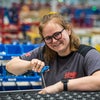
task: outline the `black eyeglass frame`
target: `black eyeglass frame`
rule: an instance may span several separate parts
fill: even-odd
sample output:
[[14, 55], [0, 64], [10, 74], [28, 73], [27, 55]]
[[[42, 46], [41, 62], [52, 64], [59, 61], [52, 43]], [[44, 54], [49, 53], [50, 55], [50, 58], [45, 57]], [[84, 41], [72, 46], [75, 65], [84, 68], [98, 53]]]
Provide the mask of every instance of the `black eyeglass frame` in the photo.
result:
[[[45, 42], [49, 44], [52, 43], [54, 37], [55, 40], [60, 40], [62, 37], [62, 32], [64, 31], [64, 27], [61, 31], [57, 32], [55, 32], [52, 36], [48, 36], [42, 39], [45, 41]], [[60, 37], [58, 39], [57, 36], [58, 36], [60, 35]]]

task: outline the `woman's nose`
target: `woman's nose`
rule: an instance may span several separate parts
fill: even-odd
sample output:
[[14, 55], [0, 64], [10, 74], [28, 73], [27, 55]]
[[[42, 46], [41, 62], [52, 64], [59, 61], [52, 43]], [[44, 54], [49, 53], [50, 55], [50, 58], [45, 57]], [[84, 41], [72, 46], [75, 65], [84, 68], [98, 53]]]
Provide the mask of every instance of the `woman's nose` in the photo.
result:
[[54, 38], [52, 38], [52, 42], [56, 42], [59, 41]]

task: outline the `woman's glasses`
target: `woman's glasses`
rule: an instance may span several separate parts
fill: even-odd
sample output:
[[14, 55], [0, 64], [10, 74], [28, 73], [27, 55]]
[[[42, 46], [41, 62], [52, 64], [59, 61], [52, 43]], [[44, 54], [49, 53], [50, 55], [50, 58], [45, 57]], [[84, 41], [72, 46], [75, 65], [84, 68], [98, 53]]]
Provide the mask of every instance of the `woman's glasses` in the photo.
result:
[[59, 32], [55, 32], [52, 36], [48, 36], [42, 39], [45, 41], [45, 42], [49, 44], [53, 42], [53, 38], [57, 40], [61, 39], [62, 37], [62, 33], [64, 29], [63, 29]]

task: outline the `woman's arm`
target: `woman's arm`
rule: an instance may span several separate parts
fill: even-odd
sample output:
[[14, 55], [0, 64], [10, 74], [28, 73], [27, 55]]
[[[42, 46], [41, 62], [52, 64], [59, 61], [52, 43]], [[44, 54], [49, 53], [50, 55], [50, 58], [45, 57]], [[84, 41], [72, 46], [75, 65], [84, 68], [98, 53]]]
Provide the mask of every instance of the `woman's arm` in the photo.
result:
[[[69, 80], [67, 84], [66, 84], [68, 87], [68, 91], [95, 91], [100, 90], [100, 71], [96, 71], [93, 75], [80, 78], [74, 79]], [[63, 84], [61, 81], [53, 85], [49, 86], [45, 88], [39, 92], [40, 94], [51, 93], [56, 93], [62, 91], [63, 91]]]
[[18, 75], [22, 74], [28, 71], [30, 66], [30, 61], [21, 60], [19, 57], [16, 57], [14, 58], [7, 63], [6, 66], [7, 71], [13, 74]]
[[18, 57], [16, 57], [14, 58], [7, 63], [6, 66], [7, 71], [11, 73], [16, 75], [20, 75], [28, 71], [29, 70], [33, 70], [37, 72], [40, 72], [44, 65], [44, 62], [40, 61], [42, 60], [34, 59], [30, 60], [32, 61], [23, 60]]
[[93, 75], [80, 78], [70, 80], [68, 84], [68, 90], [71, 91], [75, 90], [78, 91], [93, 91], [100, 90], [100, 71], [96, 71]]

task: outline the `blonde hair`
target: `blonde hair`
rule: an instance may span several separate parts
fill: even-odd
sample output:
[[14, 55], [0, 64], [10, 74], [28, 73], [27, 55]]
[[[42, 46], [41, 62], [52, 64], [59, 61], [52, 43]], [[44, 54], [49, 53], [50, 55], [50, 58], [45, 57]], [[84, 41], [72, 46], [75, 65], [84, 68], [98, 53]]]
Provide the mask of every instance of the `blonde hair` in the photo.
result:
[[[66, 22], [63, 17], [64, 16], [59, 15], [61, 14], [55, 13], [50, 13], [48, 14], [43, 16], [43, 17], [39, 26], [39, 32], [42, 38], [43, 38], [43, 29], [49, 21], [54, 20], [54, 22], [62, 26], [63, 28], [71, 31], [70, 40], [70, 47], [71, 51], [77, 51], [80, 44], [80, 40], [78, 36], [75, 35], [72, 29], [72, 28], [71, 24]], [[55, 58], [56, 52], [52, 50], [46, 45], [45, 46], [45, 50], [44, 57], [45, 61], [49, 62], [51, 59]]]

